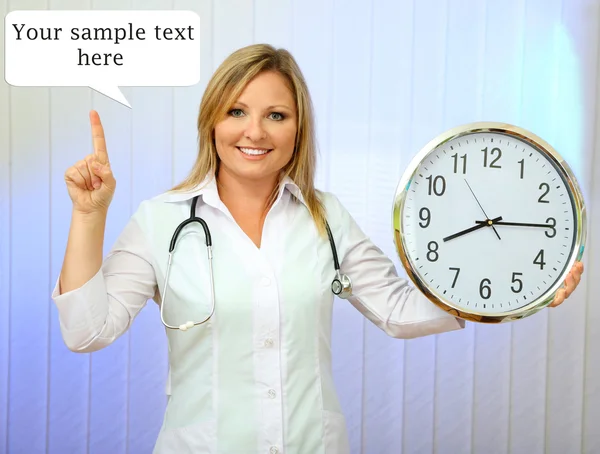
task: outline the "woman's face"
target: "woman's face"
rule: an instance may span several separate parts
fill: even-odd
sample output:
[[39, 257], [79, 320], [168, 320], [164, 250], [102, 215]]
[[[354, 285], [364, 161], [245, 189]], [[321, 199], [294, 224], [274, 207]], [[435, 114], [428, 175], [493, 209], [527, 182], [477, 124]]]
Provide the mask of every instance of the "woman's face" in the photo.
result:
[[219, 172], [235, 178], [250, 180], [273, 180], [279, 172], [290, 160], [294, 151], [297, 119], [296, 105], [292, 94], [281, 75], [275, 72], [263, 72], [250, 81], [224, 119], [215, 125], [215, 141], [217, 152], [221, 161]]

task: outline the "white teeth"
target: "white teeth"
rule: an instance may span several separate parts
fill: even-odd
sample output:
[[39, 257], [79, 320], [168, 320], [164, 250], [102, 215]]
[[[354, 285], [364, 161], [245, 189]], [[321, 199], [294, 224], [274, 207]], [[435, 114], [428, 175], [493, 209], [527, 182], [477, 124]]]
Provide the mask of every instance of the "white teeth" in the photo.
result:
[[265, 154], [271, 150], [263, 149], [254, 149], [237, 147], [244, 153], [250, 155], [261, 155]]

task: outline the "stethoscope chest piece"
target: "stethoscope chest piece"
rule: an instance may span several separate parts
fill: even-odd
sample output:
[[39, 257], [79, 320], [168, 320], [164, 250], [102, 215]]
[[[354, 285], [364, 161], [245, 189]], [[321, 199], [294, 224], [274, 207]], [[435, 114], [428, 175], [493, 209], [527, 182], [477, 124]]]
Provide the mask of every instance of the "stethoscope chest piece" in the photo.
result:
[[352, 295], [352, 283], [350, 278], [346, 274], [341, 274], [339, 270], [336, 270], [336, 275], [331, 285], [331, 289], [334, 294], [342, 299], [346, 299]]

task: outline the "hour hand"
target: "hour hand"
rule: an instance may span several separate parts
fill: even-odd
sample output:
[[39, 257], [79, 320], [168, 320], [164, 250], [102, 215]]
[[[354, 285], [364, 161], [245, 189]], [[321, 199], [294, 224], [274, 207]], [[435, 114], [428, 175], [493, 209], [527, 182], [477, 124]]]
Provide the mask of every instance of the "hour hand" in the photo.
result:
[[466, 234], [477, 230], [485, 227], [492, 226], [502, 220], [502, 216], [493, 219], [489, 219], [485, 221], [476, 221], [476, 225], [470, 228], [461, 231], [444, 238], [443, 239], [444, 242], [448, 241]]

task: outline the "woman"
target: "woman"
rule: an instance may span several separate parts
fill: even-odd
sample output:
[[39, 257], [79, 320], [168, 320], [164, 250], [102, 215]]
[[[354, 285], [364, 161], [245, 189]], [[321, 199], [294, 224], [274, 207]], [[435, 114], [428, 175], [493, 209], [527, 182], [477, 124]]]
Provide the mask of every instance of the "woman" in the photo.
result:
[[[353, 289], [348, 301], [391, 337], [410, 338], [463, 328], [464, 323], [439, 309], [397, 275], [392, 262], [367, 237], [334, 195], [316, 191], [313, 184], [316, 157], [312, 108], [306, 84], [291, 54], [265, 45], [253, 45], [232, 53], [216, 71], [204, 92], [198, 120], [200, 151], [188, 179], [170, 191], [142, 203], [103, 262], [102, 253], [105, 221], [116, 183], [111, 171], [101, 123], [95, 111], [91, 115], [95, 153], [66, 171], [65, 179], [73, 205], [73, 216], [63, 267], [53, 295], [58, 308], [64, 340], [72, 351], [91, 352], [104, 348], [125, 332], [149, 298], [162, 305], [165, 324], [184, 329], [167, 329], [170, 365], [167, 408], [155, 453], [349, 453], [345, 423], [332, 380], [330, 336], [333, 297], [331, 286], [334, 273], [333, 251], [326, 232], [329, 225], [343, 272], [352, 277]], [[203, 228], [196, 222], [181, 231], [168, 273], [169, 244], [178, 225], [190, 216], [192, 210], [208, 224], [212, 246], [212, 281]], [[553, 304], [559, 305], [577, 286], [583, 268], [578, 263]], [[214, 283], [214, 315], [205, 323], [189, 328], [187, 321], [202, 321], [211, 314]], [[168, 274], [168, 288], [162, 288]]]

